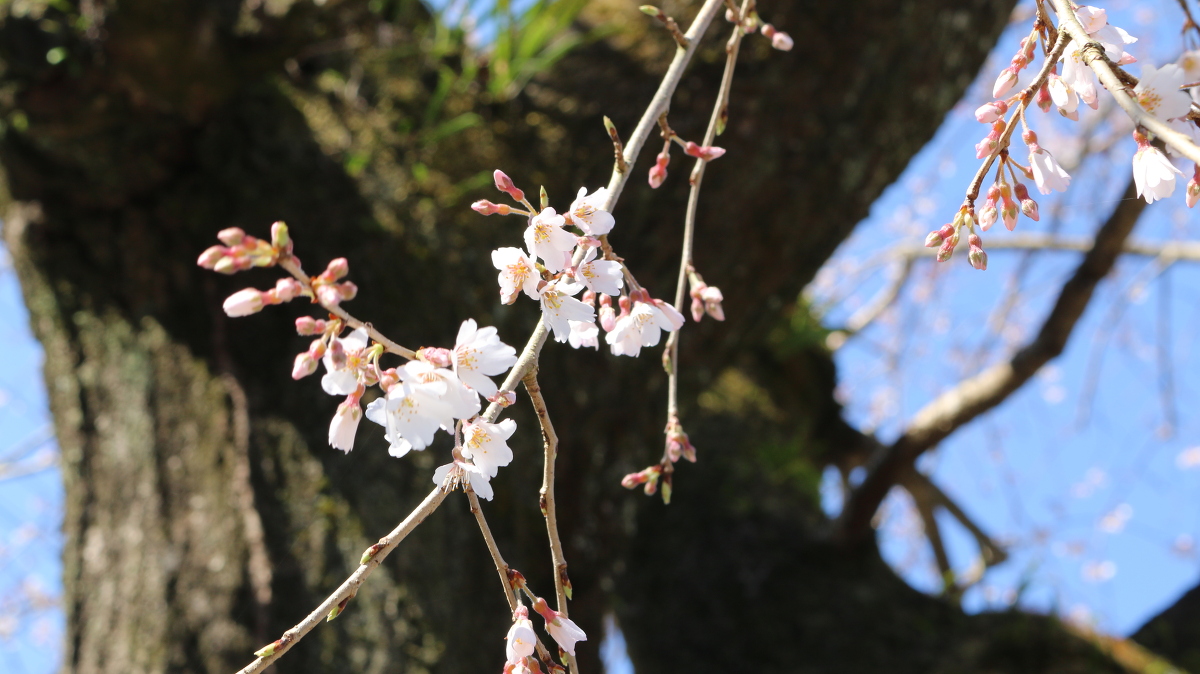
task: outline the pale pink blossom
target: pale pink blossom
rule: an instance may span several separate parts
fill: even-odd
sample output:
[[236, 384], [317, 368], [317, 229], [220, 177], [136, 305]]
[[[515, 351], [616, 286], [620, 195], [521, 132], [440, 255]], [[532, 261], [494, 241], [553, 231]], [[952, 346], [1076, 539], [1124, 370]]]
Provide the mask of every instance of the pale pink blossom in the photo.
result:
[[993, 92], [993, 97], [999, 99], [1009, 92], [1017, 83], [1018, 79], [1017, 70], [1011, 66], [1001, 71], [994, 85]]
[[1070, 176], [1055, 160], [1051, 154], [1038, 145], [1036, 135], [1032, 132], [1026, 132], [1023, 137], [1030, 148], [1030, 167], [1033, 173], [1034, 179], [1040, 193], [1048, 194], [1052, 191], [1065, 192], [1069, 186]]
[[528, 609], [523, 604], [515, 611], [514, 621], [506, 637], [507, 643], [506, 648], [507, 664], [519, 664], [523, 659], [532, 655], [535, 651], [537, 640], [536, 634], [533, 629], [532, 623], [528, 618]]
[[329, 395], [351, 395], [358, 388], [364, 369], [368, 366], [367, 349], [369, 338], [366, 329], [358, 328], [343, 338], [332, 337], [329, 348], [322, 359], [327, 373], [322, 377], [322, 387]]
[[397, 370], [399, 382], [391, 387], [386, 397], [375, 400], [367, 407], [366, 418], [384, 427], [390, 455], [400, 457], [412, 450], [423, 450], [431, 443], [439, 429], [452, 429], [455, 419], [472, 418], [480, 410], [479, 397], [469, 389], [448, 369], [435, 367], [427, 362], [413, 360]]
[[975, 117], [979, 122], [991, 124], [999, 120], [1008, 111], [1008, 106], [1006, 102], [1002, 100], [996, 100], [985, 103], [975, 110]]
[[1097, 7], [1089, 6], [1080, 6], [1075, 8], [1075, 13], [1080, 23], [1088, 34], [1093, 33], [1104, 27], [1107, 23], [1107, 16], [1105, 10]]
[[621, 262], [597, 259], [598, 253], [597, 248], [589, 248], [577, 268], [574, 274], [575, 279], [593, 292], [615, 296], [620, 294], [620, 290], [624, 283]]
[[609, 197], [609, 190], [605, 187], [598, 188], [591, 195], [586, 194], [586, 187], [581, 187], [576, 198], [572, 204], [568, 213], [564, 214], [569, 222], [573, 223], [590, 236], [601, 236], [609, 233], [615, 225], [615, 221], [611, 213], [606, 210], [606, 203]]
[[494, 493], [490, 483], [490, 477], [476, 466], [456, 459], [452, 463], [443, 465], [434, 470], [433, 482], [438, 485], [444, 485], [451, 489], [460, 485], [468, 485], [480, 497], [488, 501], [492, 500]]
[[1063, 55], [1063, 67], [1062, 80], [1069, 88], [1077, 93], [1084, 103], [1095, 110], [1098, 106], [1098, 84], [1094, 72], [1083, 61], [1082, 49], [1077, 42], [1072, 41], [1066, 48]]
[[492, 251], [492, 257], [493, 265], [499, 270], [498, 281], [500, 288], [501, 301], [505, 304], [512, 304], [515, 300], [518, 291], [522, 291], [532, 299], [538, 299], [538, 285], [541, 280], [534, 263], [522, 250], [514, 247], [504, 247]]
[[596, 309], [572, 297], [583, 289], [582, 285], [561, 280], [546, 285], [541, 291], [540, 300], [544, 319], [553, 331], [555, 341], [567, 342], [571, 332], [570, 321], [593, 322]]
[[570, 329], [570, 333], [568, 336], [568, 342], [570, 346], [577, 349], [586, 347], [599, 348], [599, 329], [594, 322], [574, 321], [569, 321]]
[[1048, 90], [1052, 100], [1064, 116], [1068, 116], [1076, 112], [1079, 102], [1078, 96], [1074, 90], [1070, 88], [1064, 80], [1056, 75], [1050, 74], [1048, 82]]
[[359, 402], [359, 396], [350, 396], [344, 402], [340, 404], [331, 422], [328, 435], [328, 440], [330, 445], [347, 453], [352, 449], [357, 428], [362, 417], [362, 412]]
[[1143, 109], [1162, 120], [1186, 116], [1191, 108], [1190, 96], [1179, 88], [1185, 83], [1183, 69], [1176, 64], [1170, 63], [1157, 69], [1150, 65], [1142, 67], [1142, 76], [1134, 92], [1134, 96]]
[[683, 323], [684, 317], [671, 306], [660, 300], [661, 306], [654, 303], [639, 301], [634, 302], [632, 310], [627, 314], [617, 319], [614, 329], [607, 334], [605, 339], [614, 355], [638, 356], [642, 347], [656, 346], [660, 339], [660, 331], [676, 331]]
[[571, 655], [575, 655], [575, 643], [587, 640], [587, 636], [579, 627], [560, 612], [549, 608], [544, 599], [538, 598], [534, 604], [534, 608], [546, 621], [545, 629], [557, 643], [561, 649]]
[[563, 228], [567, 221], [552, 208], [547, 208], [532, 218], [523, 235], [530, 255], [540, 258], [548, 271], [554, 273], [562, 270], [565, 265], [565, 255], [576, 246], [576, 237]]
[[1147, 144], [1139, 148], [1133, 158], [1133, 174], [1138, 195], [1143, 197], [1149, 203], [1171, 196], [1175, 187], [1175, 175], [1182, 175], [1181, 171], [1174, 167], [1166, 156], [1156, 148]]
[[484, 397], [493, 396], [497, 391], [497, 387], [490, 377], [504, 373], [516, 363], [517, 359], [514, 347], [507, 345], [500, 341], [495, 327], [478, 328], [474, 319], [468, 319], [460, 326], [452, 356], [454, 374], [465, 384]]
[[498, 468], [508, 466], [513, 457], [513, 453], [506, 443], [516, 430], [516, 422], [508, 418], [498, 423], [491, 423], [481, 420], [464, 424], [462, 430], [462, 453], [465, 458], [471, 459], [474, 464], [490, 477], [496, 477]]

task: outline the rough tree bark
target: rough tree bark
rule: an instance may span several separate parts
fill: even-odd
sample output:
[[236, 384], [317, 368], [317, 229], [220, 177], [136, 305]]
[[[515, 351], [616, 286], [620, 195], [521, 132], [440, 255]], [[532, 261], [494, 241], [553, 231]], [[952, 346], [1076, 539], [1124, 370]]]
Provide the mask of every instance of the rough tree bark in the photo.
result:
[[[1, 32], [5, 233], [46, 358], [45, 370], [67, 486], [65, 573], [68, 673], [230, 672], [307, 612], [352, 569], [363, 549], [395, 524], [429, 490], [431, 469], [445, 460], [445, 446], [397, 461], [384, 453], [381, 433], [365, 424], [354, 452], [345, 457], [324, 442], [334, 401], [311, 380], [295, 384], [286, 377], [303, 341], [289, 329], [298, 305], [231, 322], [219, 310], [224, 295], [247, 285], [268, 286], [273, 274], [258, 271], [227, 280], [195, 268], [194, 259], [228, 225], [263, 235], [271, 220], [286, 219], [310, 269], [344, 254], [362, 291], [351, 310], [409, 346], [445, 344], [466, 316], [499, 327], [504, 340], [519, 345], [536, 319], [530, 306], [498, 307], [489, 250], [517, 238], [520, 224], [477, 217], [466, 204], [489, 193], [487, 173], [500, 166], [526, 187], [544, 183], [558, 203], [605, 180], [612, 157], [599, 115], [629, 130], [664, 68], [671, 41], [623, 2], [601, 2], [585, 10], [579, 28], [606, 22], [620, 32], [575, 51], [510, 102], [495, 102], [478, 86], [439, 88], [466, 56], [438, 46], [427, 15], [416, 2], [127, 1], [7, 5]], [[618, 488], [620, 475], [655, 461], [661, 450], [666, 380], [654, 354], [635, 361], [548, 346], [540, 378], [560, 435], [559, 512], [575, 594], [571, 613], [592, 638], [580, 653], [585, 672], [597, 672], [602, 616], [615, 610], [639, 672], [796, 671], [1120, 671], [1104, 655], [1047, 619], [1016, 614], [973, 616], [907, 588], [867, 546], [845, 550], [823, 543], [816, 487], [822, 467], [857, 442], [833, 398], [834, 370], [796, 296], [926, 140], [975, 74], [1011, 11], [1012, 0], [809, 3], [781, 0], [761, 9], [796, 39], [791, 54], [772, 53], [762, 40], [748, 40], [734, 90], [726, 156], [709, 169], [698, 230], [697, 267], [726, 293], [727, 322], [694, 327], [683, 339], [683, 417], [700, 449], [700, 464], [680, 468], [671, 507]], [[508, 612], [464, 499], [454, 496], [391, 557], [338, 620], [318, 630], [277, 664], [280, 672], [489, 671], [497, 667]], [[508, 560], [549, 595], [548, 553], [535, 496], [541, 470], [536, 423], [522, 398], [514, 465], [501, 474], [488, 513]], [[678, 167], [668, 187], [653, 194], [637, 180], [618, 209], [614, 243], [656, 294], [667, 297], [674, 273], [686, 188]], [[685, 136], [699, 136], [720, 75], [720, 40], [713, 40], [682, 85], [670, 119]], [[666, 11], [685, 19], [690, 7], [667, 2]], [[448, 136], [448, 119], [468, 127]]]

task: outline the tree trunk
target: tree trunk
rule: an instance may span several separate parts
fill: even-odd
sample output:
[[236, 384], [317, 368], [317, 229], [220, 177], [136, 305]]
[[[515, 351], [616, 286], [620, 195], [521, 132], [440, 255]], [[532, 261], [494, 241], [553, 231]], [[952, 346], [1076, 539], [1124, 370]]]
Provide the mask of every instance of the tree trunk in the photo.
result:
[[[288, 305], [232, 322], [219, 310], [222, 298], [241, 287], [273, 284], [272, 270], [221, 278], [193, 265], [219, 229], [235, 225], [262, 236], [272, 220], [286, 219], [310, 271], [343, 254], [362, 292], [348, 308], [408, 346], [447, 345], [465, 317], [498, 326], [504, 341], [520, 346], [537, 318], [531, 305], [498, 306], [489, 251], [518, 241], [520, 223], [480, 218], [466, 205], [491, 193], [489, 172], [502, 167], [528, 190], [542, 183], [562, 206], [580, 185], [602, 185], [613, 157], [599, 118], [606, 113], [626, 135], [647, 102], [672, 48], [669, 37], [624, 3], [602, 2], [586, 9], [577, 30], [605, 22], [621, 32], [577, 49], [508, 102], [494, 102], [481, 86], [453, 77], [471, 57], [444, 47], [416, 2], [244, 2], [127, 0], [7, 15], [1, 28], [6, 124], [0, 150], [8, 188], [5, 233], [46, 358], [45, 371], [67, 487], [65, 573], [68, 673], [230, 672], [306, 614], [354, 568], [363, 549], [397, 523], [430, 488], [432, 468], [448, 459], [445, 443], [398, 461], [386, 455], [381, 431], [365, 423], [348, 457], [326, 446], [327, 424], [336, 404], [313, 380], [289, 382], [290, 360], [307, 345], [290, 327], [306, 307]], [[697, 234], [697, 267], [725, 292], [728, 321], [691, 327], [683, 338], [683, 420], [699, 447], [700, 462], [677, 471], [671, 507], [619, 488], [619, 476], [654, 462], [661, 453], [666, 383], [655, 351], [635, 360], [547, 346], [540, 377], [560, 437], [559, 512], [575, 594], [571, 613], [591, 637], [580, 649], [583, 671], [597, 673], [602, 616], [617, 612], [638, 671], [1117, 672], [1102, 655], [1044, 618], [1015, 614], [966, 617], [955, 607], [911, 590], [882, 564], [874, 548], [840, 549], [822, 543], [817, 487], [822, 467], [848, 450], [857, 434], [840, 419], [833, 366], [796, 297], [959, 99], [1007, 20], [1012, 0], [810, 3], [786, 0], [760, 9], [797, 43], [787, 55], [750, 36], [735, 82], [724, 156], [708, 171]], [[508, 611], [464, 498], [456, 494], [392, 555], [337, 621], [323, 625], [277, 664], [280, 672], [489, 671], [499, 667]], [[536, 422], [521, 397], [514, 463], [495, 480], [497, 499], [486, 507], [504, 555], [544, 595], [553, 593], [537, 495], [541, 454]], [[671, 296], [686, 189], [680, 157], [665, 188], [645, 189], [649, 150], [619, 208], [613, 243], [656, 296]], [[672, 104], [671, 124], [686, 138], [701, 135], [723, 61], [721, 24]], [[695, 8], [667, 3], [666, 11], [685, 19]]]

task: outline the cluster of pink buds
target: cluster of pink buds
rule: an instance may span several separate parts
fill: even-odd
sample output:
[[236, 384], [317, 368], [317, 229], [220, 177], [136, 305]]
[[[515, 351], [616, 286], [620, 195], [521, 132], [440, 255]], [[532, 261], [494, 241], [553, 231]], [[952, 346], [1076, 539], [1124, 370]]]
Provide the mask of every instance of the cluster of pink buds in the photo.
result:
[[938, 247], [937, 261], [942, 262], [949, 260], [960, 240], [962, 230], [967, 229], [969, 247], [968, 260], [972, 267], [979, 270], [986, 270], [987, 264], [987, 256], [982, 246], [982, 241], [975, 231], [975, 219], [968, 206], [963, 206], [958, 211], [952, 223], [944, 224], [940, 229], [929, 233], [925, 242], [926, 247]]
[[1010, 91], [1017, 83], [1019, 72], [1028, 66], [1032, 60], [1037, 40], [1036, 32], [1021, 40], [1018, 51], [1011, 60], [1010, 66], [1001, 71], [994, 85], [993, 94], [994, 98], [1000, 98]]
[[687, 141], [683, 147], [686, 155], [706, 161], [712, 161], [724, 155], [726, 151], [724, 148], [713, 146], [701, 146], [691, 141]]
[[629, 474], [624, 477], [621, 482], [622, 486], [628, 489], [632, 489], [639, 485], [644, 485], [643, 490], [646, 495], [654, 495], [657, 491], [659, 482], [662, 471], [661, 465], [655, 465], [646, 468], [638, 472]]
[[649, 184], [651, 188], [656, 189], [661, 186], [667, 176], [667, 167], [670, 161], [669, 146], [669, 142], [663, 152], [659, 153], [656, 158], [656, 162], [649, 172]]
[[686, 155], [699, 159], [705, 162], [712, 161], [724, 155], [727, 151], [722, 147], [707, 145], [700, 145], [692, 141], [685, 141], [672, 131], [666, 122], [665, 117], [659, 122], [663, 130], [664, 144], [662, 151], [657, 155], [655, 164], [649, 170], [648, 181], [651, 188], [657, 188], [661, 186], [667, 177], [667, 167], [670, 161], [670, 153], [672, 141], [682, 146]]
[[292, 246], [286, 225], [282, 222], [275, 222], [270, 229], [272, 237], [270, 242], [248, 235], [240, 228], [234, 227], [221, 230], [216, 237], [225, 245], [215, 245], [205, 250], [197, 260], [198, 266], [225, 274], [230, 274], [256, 267], [269, 267], [275, 265], [281, 255], [291, 255]]
[[690, 442], [687, 434], [684, 430], [677, 416], [671, 415], [665, 430], [666, 440], [666, 455], [672, 463], [678, 462], [681, 457], [693, 463], [697, 461], [695, 448]]
[[[293, 380], [298, 380], [315, 373], [319, 362], [327, 353], [331, 339], [336, 351], [341, 352], [342, 348], [340, 341], [332, 340], [333, 336], [340, 334], [344, 326], [340, 319], [323, 320], [305, 316], [296, 319], [295, 324], [297, 333], [302, 336], [320, 335], [320, 337], [312, 342], [307, 350], [298, 354], [295, 359], [292, 374]], [[344, 361], [344, 352], [336, 355]]]
[[357, 294], [358, 290], [356, 285], [349, 281], [339, 282], [349, 274], [348, 261], [344, 258], [337, 258], [330, 261], [325, 271], [311, 279], [311, 285], [318, 301], [325, 307], [339, 306], [341, 302], [352, 300]]
[[719, 288], [707, 285], [700, 276], [694, 270], [689, 272], [690, 295], [692, 299], [691, 312], [694, 321], [699, 322], [706, 313], [715, 320], [724, 321], [725, 317], [722, 304], [723, 300], [723, 295]]

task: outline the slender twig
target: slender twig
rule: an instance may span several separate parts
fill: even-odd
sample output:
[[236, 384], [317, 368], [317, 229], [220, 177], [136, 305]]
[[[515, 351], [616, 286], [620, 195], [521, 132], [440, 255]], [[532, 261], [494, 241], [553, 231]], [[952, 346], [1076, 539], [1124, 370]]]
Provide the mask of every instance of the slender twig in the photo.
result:
[[267, 652], [241, 670], [238, 674], [253, 674], [262, 671], [286, 652], [318, 624], [326, 619], [331, 611], [353, 596], [369, 575], [406, 536], [438, 508], [448, 493], [438, 486], [391, 532], [368, 550], [374, 550], [373, 554], [363, 556], [368, 560], [355, 571], [311, 613], [302, 621], [284, 633], [281, 638], [266, 648]]
[[1129, 82], [1137, 85], [1137, 80], [1109, 60], [1102, 45], [1090, 37], [1079, 22], [1068, 0], [1052, 0], [1055, 10], [1059, 17], [1061, 33], [1066, 34], [1081, 47], [1081, 58], [1096, 74], [1101, 82], [1134, 123], [1145, 128], [1179, 153], [1194, 162], [1200, 163], [1200, 148], [1185, 135], [1173, 129], [1164, 122], [1143, 109], [1128, 93]]
[[470, 505], [470, 509], [476, 520], [497, 570], [511, 611], [515, 611], [518, 605], [518, 601], [509, 579], [510, 568], [504, 560], [484, 516], [477, 495], [468, 485], [465, 489]]
[[[416, 357], [415, 352], [400, 345], [385, 336], [371, 325], [354, 317], [339, 305], [330, 305], [320, 304], [323, 308], [342, 319], [345, 324], [353, 328], [364, 328], [373, 340], [383, 345], [386, 351], [403, 357], [410, 360]], [[317, 302], [311, 279], [302, 269], [294, 258], [290, 256], [282, 256], [278, 262], [279, 266], [296, 278], [304, 288], [305, 293]]]
[[[679, 272], [674, 302], [675, 309], [681, 313], [685, 311], [684, 305], [689, 271], [692, 267], [695, 222], [701, 185], [707, 162], [698, 158], [690, 175], [690, 186], [688, 202], [686, 210]], [[721, 83], [702, 145], [707, 146], [712, 144], [726, 112], [741, 41], [745, 33], [740, 22], [734, 26], [726, 47], [727, 57]], [[668, 419], [678, 416], [678, 347], [680, 331], [676, 330], [669, 336], [664, 349], [664, 359], [668, 364]], [[744, 0], [739, 16], [743, 15], [750, 0]]]
[[555, 573], [555, 586], [558, 611], [567, 617], [567, 589], [570, 585], [565, 558], [557, 523], [555, 495], [555, 462], [558, 444], [558, 438], [549, 416], [547, 407], [538, 382], [536, 370], [528, 373], [524, 379], [524, 384], [540, 423], [544, 442], [544, 458], [543, 483], [540, 492], [539, 505], [545, 519]]
[[[988, 241], [988, 250], [1033, 250], [1075, 252], [1087, 252], [1095, 246], [1095, 240], [1088, 237], [1050, 235], [1046, 234], [1016, 234]], [[1160, 241], [1134, 240], [1125, 242], [1120, 249], [1121, 254], [1143, 257], [1162, 258], [1172, 261], [1200, 262], [1200, 241]], [[931, 257], [936, 254], [936, 250], [917, 246], [906, 246], [898, 249], [893, 253], [901, 260], [924, 257]]]

